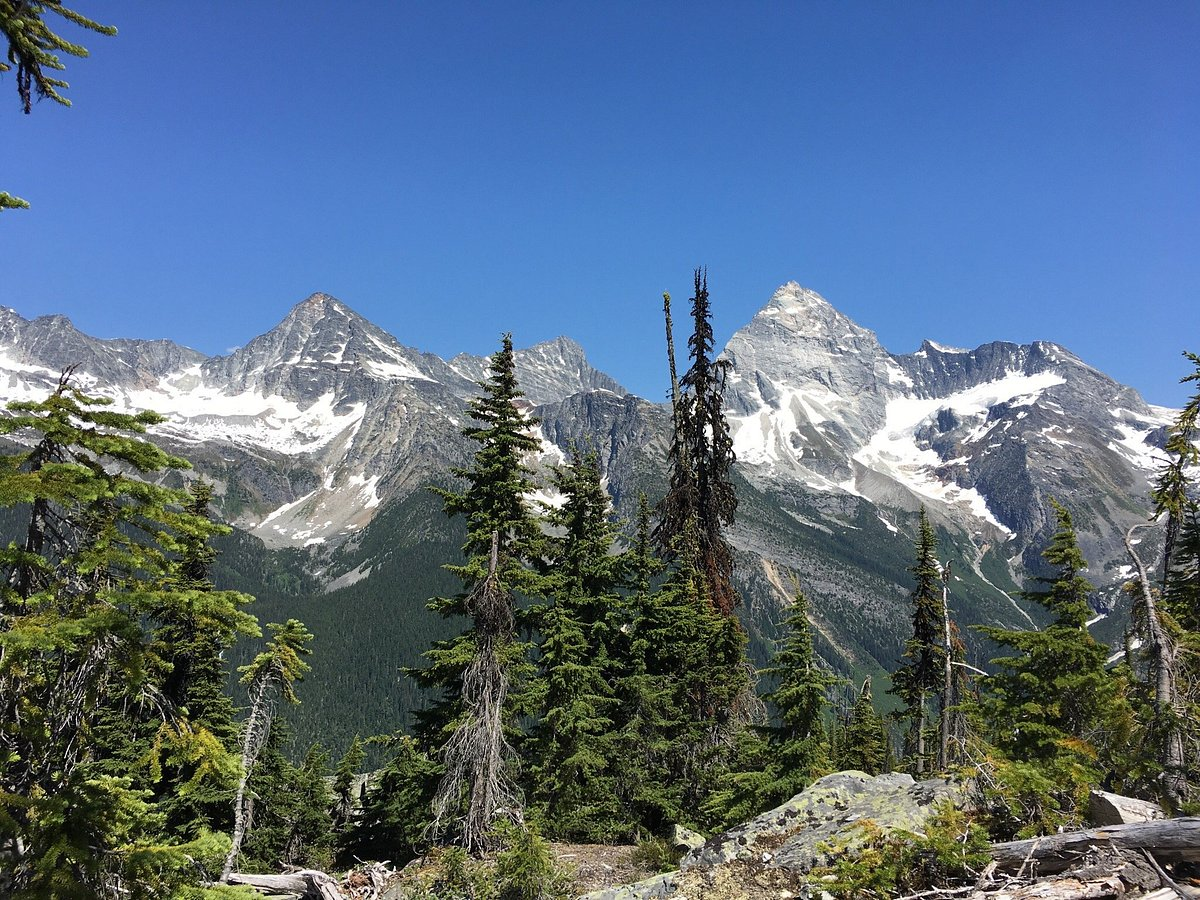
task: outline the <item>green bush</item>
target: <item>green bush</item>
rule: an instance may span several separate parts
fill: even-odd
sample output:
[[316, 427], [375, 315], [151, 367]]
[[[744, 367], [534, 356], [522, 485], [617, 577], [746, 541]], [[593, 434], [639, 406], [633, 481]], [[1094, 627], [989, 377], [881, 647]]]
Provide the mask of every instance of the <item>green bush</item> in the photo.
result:
[[665, 873], [677, 869], [682, 855], [673, 848], [669, 842], [659, 837], [646, 837], [638, 840], [637, 844], [630, 852], [630, 859], [632, 863], [644, 869], [657, 873]]
[[821, 889], [838, 898], [884, 897], [918, 892], [972, 880], [989, 859], [987, 834], [961, 811], [947, 804], [941, 807], [922, 834], [903, 832], [886, 832], [869, 819], [859, 823], [861, 844], [857, 841], [848, 841], [840, 846], [827, 848], [836, 857], [830, 865], [816, 868], [811, 872]]

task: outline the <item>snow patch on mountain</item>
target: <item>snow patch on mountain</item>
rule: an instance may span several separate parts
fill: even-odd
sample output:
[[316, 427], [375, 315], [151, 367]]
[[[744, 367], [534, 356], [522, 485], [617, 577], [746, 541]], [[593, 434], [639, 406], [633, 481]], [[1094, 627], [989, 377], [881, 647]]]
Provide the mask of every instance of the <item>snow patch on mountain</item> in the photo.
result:
[[[1047, 371], [1031, 375], [1012, 372], [997, 380], [978, 385], [943, 398], [928, 398], [905, 396], [888, 399], [885, 411], [885, 424], [852, 458], [866, 469], [889, 476], [919, 496], [947, 505], [959, 507], [1011, 536], [1012, 532], [998, 521], [988, 508], [986, 500], [974, 487], [963, 487], [938, 475], [938, 470], [947, 464], [933, 449], [919, 445], [916, 435], [919, 427], [945, 409], [963, 419], [985, 417], [992, 407], [1003, 402], [1013, 407], [1033, 404], [1046, 389], [1066, 382], [1061, 374]], [[979, 436], [987, 435], [988, 426]]]

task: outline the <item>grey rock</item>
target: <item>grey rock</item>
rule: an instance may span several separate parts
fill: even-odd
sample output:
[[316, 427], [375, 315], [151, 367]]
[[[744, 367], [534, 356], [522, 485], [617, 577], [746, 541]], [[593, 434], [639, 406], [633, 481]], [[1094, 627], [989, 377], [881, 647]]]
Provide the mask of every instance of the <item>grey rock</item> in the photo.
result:
[[677, 850], [694, 851], [704, 846], [706, 838], [702, 835], [676, 823], [673, 830], [673, 845]]
[[656, 900], [671, 896], [677, 887], [679, 872], [672, 872], [655, 876], [645, 880], [628, 885], [596, 891], [583, 895], [579, 900]]
[[963, 787], [941, 778], [917, 783], [908, 774], [892, 773], [873, 777], [853, 770], [825, 776], [784, 804], [711, 839], [703, 846], [683, 857], [681, 871], [722, 866], [741, 860], [757, 860], [766, 866], [803, 874], [824, 860], [823, 845], [853, 847], [861, 837], [860, 824], [868, 820], [885, 831], [920, 832], [942, 802], [962, 803]]

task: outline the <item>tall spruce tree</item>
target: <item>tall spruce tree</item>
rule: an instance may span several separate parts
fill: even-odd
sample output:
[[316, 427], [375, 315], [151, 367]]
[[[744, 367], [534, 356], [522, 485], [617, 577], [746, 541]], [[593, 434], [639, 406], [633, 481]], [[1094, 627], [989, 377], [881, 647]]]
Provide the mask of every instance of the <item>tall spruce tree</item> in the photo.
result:
[[660, 642], [670, 627], [670, 615], [660, 605], [661, 593], [653, 589], [653, 582], [664, 566], [655, 554], [651, 532], [651, 510], [645, 494], [640, 494], [633, 543], [626, 555], [627, 595], [615, 611], [613, 661], [615, 665], [615, 694], [621, 701], [614, 711], [614, 748], [620, 763], [613, 788], [626, 820], [633, 823], [636, 829], [656, 831], [670, 819], [669, 811], [678, 805], [672, 787], [662, 775], [671, 748], [667, 735], [669, 702], [667, 688], [658, 670]]
[[892, 754], [886, 725], [874, 706], [871, 688], [871, 681], [868, 677], [864, 682], [846, 719], [839, 736], [836, 764], [838, 768], [861, 771], [869, 775], [879, 775], [889, 768]]
[[718, 783], [732, 760], [748, 715], [742, 713], [758, 701], [752, 692], [745, 655], [746, 637], [734, 613], [739, 600], [732, 583], [733, 555], [722, 530], [733, 523], [737, 502], [731, 479], [734, 452], [722, 405], [727, 365], [715, 359], [706, 272], [695, 270], [692, 303], [693, 332], [688, 342], [691, 364], [677, 386], [669, 295], [664, 294], [669, 363], [672, 375], [672, 436], [669, 452], [669, 490], [658, 506], [659, 522], [653, 534], [664, 558], [674, 563], [655, 604], [656, 613], [671, 610], [673, 627], [658, 643], [659, 653], [648, 673], [658, 679], [669, 700], [664, 715], [665, 730], [676, 747], [677, 757], [666, 766], [669, 782], [680, 786], [678, 801], [691, 811], [701, 808], [703, 799]]
[[763, 697], [773, 715], [771, 724], [743, 732], [726, 784], [709, 798], [708, 807], [714, 819], [724, 826], [742, 822], [764, 810], [772, 808], [798, 793], [830, 768], [830, 749], [824, 720], [829, 704], [829, 691], [838, 679], [821, 665], [814, 648], [806, 598], [797, 583], [795, 596], [782, 625], [782, 643], [768, 666], [759, 673], [774, 684]]
[[1035, 579], [1042, 589], [1028, 590], [1022, 596], [1048, 609], [1054, 620], [1041, 631], [1018, 631], [982, 626], [979, 630], [1002, 647], [1013, 649], [1018, 654], [992, 660], [998, 671], [984, 681], [983, 708], [995, 745], [1011, 759], [1022, 761], [1054, 775], [1063, 788], [1059, 802], [1067, 809], [1079, 802], [1079, 792], [1099, 777], [1110, 753], [1124, 743], [1130, 714], [1120, 681], [1106, 670], [1107, 649], [1092, 638], [1086, 627], [1091, 612], [1087, 600], [1094, 587], [1082, 574], [1087, 565], [1079, 548], [1069, 510], [1051, 500], [1058, 528], [1042, 557], [1054, 568], [1051, 576]]
[[765, 730], [774, 753], [773, 780], [765, 800], [781, 802], [801, 790], [829, 767], [828, 744], [824, 720], [829, 704], [829, 692], [838, 679], [822, 665], [814, 647], [806, 597], [797, 584], [793, 603], [783, 623], [784, 635], [782, 647], [762, 674], [776, 682], [775, 687], [763, 697], [775, 712], [776, 722]]
[[943, 636], [942, 593], [942, 573], [936, 557], [937, 547], [936, 537], [923, 505], [920, 511], [915, 563], [911, 570], [916, 582], [911, 598], [912, 610], [912, 634], [906, 641], [901, 664], [892, 677], [893, 685], [889, 692], [899, 696], [905, 704], [905, 716], [908, 721], [907, 751], [910, 755], [910, 764], [915, 773], [922, 774], [929, 770], [929, 761], [926, 749], [926, 733], [930, 699], [943, 683], [945, 653]]
[[616, 614], [624, 561], [614, 550], [618, 530], [611, 518], [611, 503], [601, 483], [597, 453], [575, 451], [569, 465], [555, 469], [553, 481], [563, 503], [548, 507], [544, 518], [552, 530], [541, 565], [547, 570], [545, 589], [550, 602], [539, 617], [538, 701], [539, 717], [529, 747], [531, 796], [543, 820], [543, 833], [561, 839], [599, 841], [630, 832], [629, 823], [622, 820], [614, 788], [616, 748], [613, 717], [618, 701], [613, 691]]
[[527, 498], [536, 485], [524, 459], [541, 445], [533, 432], [538, 420], [526, 416], [518, 405], [521, 395], [516, 378], [511, 335], [505, 334], [499, 351], [490, 359], [489, 378], [480, 385], [485, 393], [471, 402], [469, 412], [476, 423], [462, 432], [478, 444], [472, 466], [452, 469], [452, 474], [468, 482], [465, 490], [439, 489], [447, 514], [466, 517], [465, 564], [446, 566], [461, 578], [468, 589], [456, 597], [433, 599], [429, 607], [445, 616], [468, 616], [472, 627], [452, 640], [438, 642], [425, 655], [429, 666], [409, 672], [423, 686], [439, 694], [429, 708], [417, 712], [418, 733], [425, 748], [439, 754], [446, 770], [435, 799], [434, 828], [443, 833], [454, 827], [459, 841], [473, 854], [490, 848], [496, 818], [521, 819], [520, 803], [511, 773], [513, 753], [506, 734], [516, 725], [509, 687], [523, 666], [523, 647], [515, 638], [515, 592], [532, 598], [541, 592], [541, 579], [527, 564], [540, 555], [541, 534]]

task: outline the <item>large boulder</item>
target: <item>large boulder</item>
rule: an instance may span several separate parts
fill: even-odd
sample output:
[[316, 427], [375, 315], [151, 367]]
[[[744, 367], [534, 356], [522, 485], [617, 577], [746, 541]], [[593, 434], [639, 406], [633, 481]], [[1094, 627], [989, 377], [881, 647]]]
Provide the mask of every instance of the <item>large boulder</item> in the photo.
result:
[[856, 770], [827, 775], [784, 804], [714, 837], [682, 858], [681, 871], [639, 883], [586, 895], [585, 900], [646, 900], [685, 896], [689, 899], [726, 894], [717, 886], [733, 882], [745, 888], [737, 896], [757, 897], [756, 884], [764, 896], [780, 897], [779, 891], [797, 883], [810, 869], [826, 861], [830, 846], [851, 849], [863, 839], [860, 824], [869, 820], [882, 831], [922, 832], [942, 800], [960, 805], [965, 794], [962, 785], [941, 778], [917, 783], [907, 774], [893, 773], [872, 777]]
[[710, 867], [738, 860], [756, 860], [770, 867], [805, 872], [824, 860], [823, 846], [853, 847], [862, 830], [854, 826], [868, 819], [884, 831], [901, 830], [918, 833], [933, 814], [940, 800], [961, 801], [962, 786], [941, 778], [918, 783], [908, 774], [890, 773], [873, 777], [857, 771], [845, 771], [821, 778], [792, 799], [746, 823], [713, 837], [682, 860], [681, 868]]

